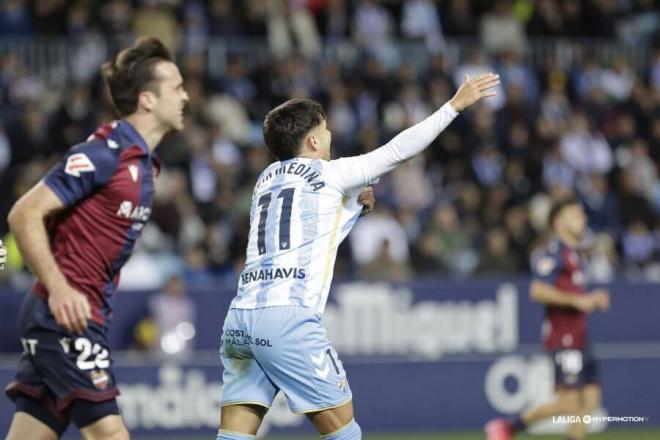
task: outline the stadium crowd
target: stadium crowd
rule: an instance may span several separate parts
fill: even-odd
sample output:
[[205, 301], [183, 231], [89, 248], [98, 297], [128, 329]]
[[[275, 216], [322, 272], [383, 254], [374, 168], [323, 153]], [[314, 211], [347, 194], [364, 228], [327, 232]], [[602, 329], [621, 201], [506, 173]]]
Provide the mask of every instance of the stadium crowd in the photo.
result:
[[[621, 273], [633, 279], [660, 280], [660, 17], [653, 0], [515, 1], [446, 0], [374, 1], [367, 0], [129, 1], [6, 0], [0, 6], [0, 39], [27, 39], [37, 45], [43, 35], [66, 40], [71, 50], [65, 84], [52, 84], [30, 71], [16, 52], [0, 51], [0, 235], [10, 247], [9, 280], [20, 285], [25, 273], [4, 220], [10, 207], [70, 146], [85, 139], [101, 123], [115, 118], [97, 73], [100, 63], [137, 35], [157, 35], [177, 54], [190, 98], [184, 132], [168, 137], [158, 150], [165, 166], [157, 181], [157, 191], [150, 224], [144, 229], [142, 242], [123, 274], [124, 287], [157, 287], [172, 273], [179, 273], [188, 284], [219, 282], [233, 285], [245, 252], [251, 191], [258, 174], [273, 160], [263, 145], [260, 128], [266, 111], [290, 97], [309, 97], [324, 103], [336, 156], [359, 154], [378, 147], [407, 126], [419, 122], [448, 100], [466, 75], [495, 70], [504, 81], [497, 97], [458, 118], [425, 152], [376, 184], [377, 209], [360, 221], [338, 256], [337, 275], [400, 281], [429, 274], [462, 277], [474, 274], [507, 275], [527, 272], [534, 249], [547, 238], [545, 217], [553, 201], [572, 191], [580, 196], [588, 213], [591, 233], [585, 247], [592, 279], [604, 282]], [[577, 53], [568, 65], [555, 55], [530, 64], [530, 44], [540, 37], [600, 38], [599, 42], [649, 48], [647, 58], [639, 65], [624, 56], [605, 58], [600, 51]], [[246, 57], [241, 50], [229, 51], [221, 69], [208, 64], [207, 48], [218, 39], [228, 42], [256, 41], [267, 48], [267, 58]], [[350, 43], [358, 57], [328, 56], [325, 48]], [[448, 43], [457, 38], [475, 39], [457, 58], [448, 49]], [[402, 42], [423, 47], [426, 58], [408, 59]]]

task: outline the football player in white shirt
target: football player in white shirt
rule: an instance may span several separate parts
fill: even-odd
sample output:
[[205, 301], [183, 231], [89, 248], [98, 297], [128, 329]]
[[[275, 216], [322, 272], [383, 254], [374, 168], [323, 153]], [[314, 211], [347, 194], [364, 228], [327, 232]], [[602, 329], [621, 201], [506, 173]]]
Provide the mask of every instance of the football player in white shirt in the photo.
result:
[[382, 147], [360, 156], [331, 160], [331, 136], [322, 107], [314, 101], [303, 99], [290, 100], [269, 112], [264, 122], [264, 136], [267, 147], [278, 160], [263, 171], [254, 188], [250, 217], [250, 229], [245, 268], [240, 276], [237, 295], [232, 302], [223, 327], [220, 352], [224, 369], [221, 422], [217, 440], [252, 439], [277, 392], [283, 391], [293, 412], [306, 414], [321, 435], [330, 440], [361, 439], [361, 431], [353, 417], [352, 396], [343, 367], [329, 341], [321, 321], [329, 290], [338, 246], [348, 233], [361, 213], [364, 203], [373, 204], [364, 189], [381, 176], [425, 149], [453, 120], [459, 112], [481, 99], [496, 94], [492, 89], [499, 84], [499, 76], [489, 73], [466, 79], [452, 99], [425, 120], [403, 131]]

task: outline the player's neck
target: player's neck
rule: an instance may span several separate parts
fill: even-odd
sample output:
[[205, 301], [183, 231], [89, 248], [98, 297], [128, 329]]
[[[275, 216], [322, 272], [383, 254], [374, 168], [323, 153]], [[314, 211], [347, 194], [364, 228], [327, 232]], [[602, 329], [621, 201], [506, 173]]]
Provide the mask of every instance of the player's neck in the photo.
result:
[[316, 151], [307, 150], [300, 153], [296, 158], [315, 159], [322, 159], [321, 155]]
[[124, 119], [131, 124], [143, 139], [148, 147], [150, 153], [153, 152], [161, 141], [166, 132], [162, 128], [158, 123], [138, 114], [134, 114], [126, 117]]

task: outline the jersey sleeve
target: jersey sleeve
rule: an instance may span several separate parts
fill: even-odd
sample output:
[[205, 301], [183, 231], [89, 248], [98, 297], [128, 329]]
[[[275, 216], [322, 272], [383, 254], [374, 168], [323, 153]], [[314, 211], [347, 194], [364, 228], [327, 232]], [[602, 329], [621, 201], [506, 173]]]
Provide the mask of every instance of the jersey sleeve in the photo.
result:
[[326, 180], [329, 185], [343, 192], [347, 192], [373, 183], [382, 175], [392, 170], [405, 162], [428, 147], [435, 138], [453, 121], [458, 114], [448, 102], [437, 111], [423, 121], [401, 132], [386, 144], [366, 154], [330, 161], [326, 167], [327, 175]]
[[563, 268], [562, 263], [561, 254], [558, 252], [554, 252], [546, 251], [533, 265], [533, 275], [534, 279], [554, 286]]
[[99, 187], [107, 184], [116, 169], [119, 159], [117, 152], [108, 147], [104, 142], [95, 141], [79, 144], [71, 148], [63, 158], [51, 168], [44, 178], [44, 182], [58, 197], [67, 208], [89, 196]]

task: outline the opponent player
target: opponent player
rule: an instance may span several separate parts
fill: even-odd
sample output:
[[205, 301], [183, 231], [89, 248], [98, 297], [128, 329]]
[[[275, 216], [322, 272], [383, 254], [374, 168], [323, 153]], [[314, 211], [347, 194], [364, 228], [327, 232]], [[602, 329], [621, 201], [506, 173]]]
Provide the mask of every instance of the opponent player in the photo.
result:
[[[552, 402], [527, 410], [512, 421], [497, 419], [488, 423], [486, 429], [489, 440], [508, 440], [514, 434], [525, 429], [536, 422], [554, 415], [567, 415], [582, 416], [590, 414], [601, 405], [601, 393], [595, 360], [589, 350], [587, 335], [587, 314], [597, 309], [607, 310], [609, 306], [609, 293], [603, 289], [595, 289], [588, 293], [584, 292], [584, 275], [581, 258], [577, 250], [586, 226], [586, 217], [580, 202], [574, 198], [567, 198], [557, 203], [550, 212], [549, 221], [556, 235], [541, 258], [534, 265], [534, 277], [530, 290], [531, 299], [546, 306], [546, 316], [543, 326], [544, 347], [553, 359], [555, 370], [555, 398]], [[587, 426], [578, 422], [569, 427], [568, 440], [578, 440], [584, 438]]]
[[245, 268], [240, 277], [237, 295], [233, 300], [225, 321], [221, 341], [221, 357], [224, 368], [220, 439], [247, 439], [253, 437], [278, 391], [283, 390], [292, 411], [306, 414], [321, 435], [328, 439], [360, 439], [361, 431], [353, 418], [352, 396], [342, 364], [327, 338], [321, 319], [329, 290], [338, 246], [351, 229], [362, 210], [359, 198], [366, 186], [423, 150], [450, 124], [459, 112], [481, 99], [496, 94], [490, 90], [500, 82], [496, 74], [483, 74], [465, 82], [451, 100], [425, 120], [399, 134], [384, 146], [362, 156], [331, 160], [331, 134], [326, 125], [326, 117], [321, 106], [313, 101], [301, 99], [291, 100], [270, 111], [264, 122], [264, 137], [267, 146], [278, 161], [265, 168], [255, 184], [251, 208], [249, 240]]
[[115, 397], [119, 394], [111, 367], [107, 336], [120, 269], [129, 257], [145, 223], [150, 216], [155, 174], [159, 167], [154, 151], [166, 132], [183, 129], [183, 109], [188, 99], [179, 71], [166, 47], [155, 38], [148, 38], [121, 52], [102, 68], [115, 109], [122, 119], [102, 126], [84, 142], [71, 148], [62, 160], [37, 184], [14, 205], [8, 219], [22, 254], [38, 280], [24, 301], [20, 318], [20, 335], [24, 350], [15, 379], [6, 388], [7, 395], [15, 402], [16, 410], [7, 438], [11, 440], [47, 440], [59, 438], [71, 420], [86, 439], [128, 439], [129, 435], [120, 416]]
[[0, 241], [0, 271], [3, 271], [7, 260], [7, 251], [6, 247], [3, 243], [1, 239]]

